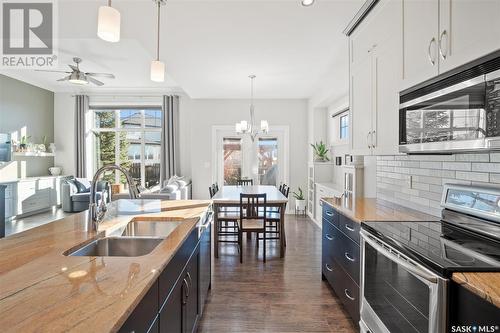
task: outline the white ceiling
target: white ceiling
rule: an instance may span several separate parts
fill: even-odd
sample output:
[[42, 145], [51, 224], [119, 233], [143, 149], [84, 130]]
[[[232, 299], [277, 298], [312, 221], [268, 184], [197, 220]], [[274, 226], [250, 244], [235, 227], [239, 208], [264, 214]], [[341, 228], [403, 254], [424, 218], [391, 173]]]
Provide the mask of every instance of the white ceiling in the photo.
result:
[[122, 14], [121, 39], [120, 43], [108, 43], [96, 38], [97, 8], [107, 2], [103, 0], [59, 0], [59, 68], [64, 69], [74, 55], [84, 59], [81, 68], [86, 71], [115, 73], [116, 80], [103, 79], [105, 86], [80, 88], [65, 82], [55, 82], [63, 75], [35, 72], [31, 70], [2, 70], [1, 73], [56, 92], [102, 91], [128, 91], [137, 93], [173, 90], [183, 91], [193, 98], [246, 98], [249, 94], [249, 74], [256, 74], [256, 98], [309, 98], [323, 82], [331, 82], [334, 76], [338, 76], [338, 87], [347, 87], [347, 39], [341, 32], [362, 4], [364, 0], [318, 0], [314, 6], [302, 7], [299, 0], [169, 0], [166, 6], [162, 7], [161, 58], [167, 65], [167, 79], [165, 83], [155, 83], [149, 80], [149, 63], [155, 55], [156, 28], [155, 7], [151, 0], [114, 0], [113, 4]]

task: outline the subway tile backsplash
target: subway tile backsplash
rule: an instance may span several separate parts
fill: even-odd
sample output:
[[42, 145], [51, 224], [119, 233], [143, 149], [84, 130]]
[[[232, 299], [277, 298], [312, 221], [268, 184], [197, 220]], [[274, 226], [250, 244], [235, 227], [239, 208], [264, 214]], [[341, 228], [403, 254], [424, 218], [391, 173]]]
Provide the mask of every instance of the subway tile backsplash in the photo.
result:
[[411, 155], [377, 156], [377, 197], [411, 208], [419, 210], [439, 217], [441, 213], [440, 202], [444, 184], [449, 183], [468, 185], [479, 185], [500, 186], [500, 152], [488, 153], [459, 154], [449, 155]]

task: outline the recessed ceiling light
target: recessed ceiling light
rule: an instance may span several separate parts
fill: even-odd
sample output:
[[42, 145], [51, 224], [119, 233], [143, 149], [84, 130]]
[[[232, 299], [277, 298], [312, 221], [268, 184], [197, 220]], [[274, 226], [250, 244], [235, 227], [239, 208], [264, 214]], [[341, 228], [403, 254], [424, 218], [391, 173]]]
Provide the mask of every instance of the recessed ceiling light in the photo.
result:
[[303, 6], [310, 6], [314, 4], [315, 0], [302, 0], [301, 2]]

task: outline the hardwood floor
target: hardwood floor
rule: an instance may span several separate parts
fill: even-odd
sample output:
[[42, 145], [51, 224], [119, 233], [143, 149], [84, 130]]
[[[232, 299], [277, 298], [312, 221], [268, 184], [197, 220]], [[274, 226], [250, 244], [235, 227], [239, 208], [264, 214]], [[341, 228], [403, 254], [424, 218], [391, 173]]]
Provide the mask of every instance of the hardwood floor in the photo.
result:
[[263, 264], [261, 248], [257, 259], [255, 237], [243, 247], [243, 264], [240, 264], [236, 244], [221, 244], [218, 260], [214, 258], [212, 288], [197, 332], [358, 332], [357, 326], [349, 318], [338, 299], [326, 283], [321, 280], [321, 231], [310, 219], [286, 215], [287, 246], [285, 258], [280, 260], [278, 243], [270, 240], [267, 249], [267, 263]]

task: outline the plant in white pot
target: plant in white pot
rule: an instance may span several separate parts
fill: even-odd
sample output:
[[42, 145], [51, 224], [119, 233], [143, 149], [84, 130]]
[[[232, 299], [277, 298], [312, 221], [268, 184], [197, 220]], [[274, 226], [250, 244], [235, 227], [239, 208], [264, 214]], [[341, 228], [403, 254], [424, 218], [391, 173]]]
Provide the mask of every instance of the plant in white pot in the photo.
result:
[[295, 210], [296, 212], [301, 211], [305, 211], [306, 209], [306, 201], [303, 192], [303, 190], [299, 187], [297, 192], [293, 192], [293, 196], [295, 199]]

